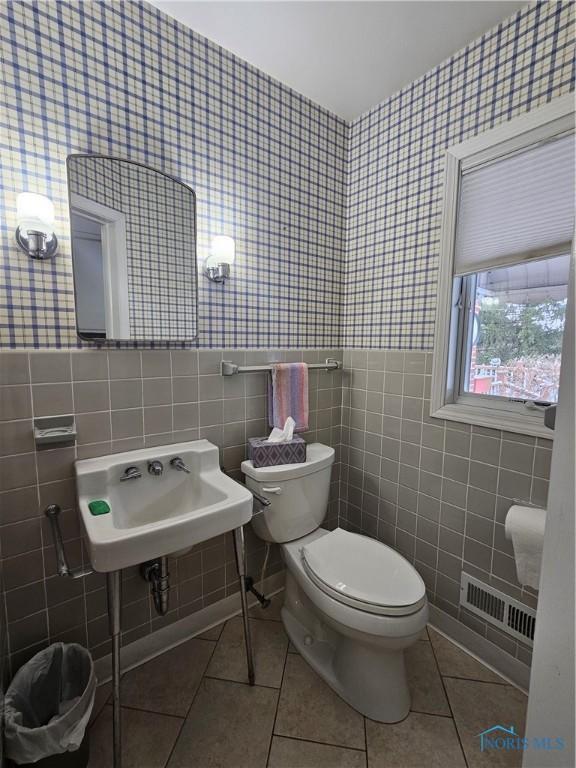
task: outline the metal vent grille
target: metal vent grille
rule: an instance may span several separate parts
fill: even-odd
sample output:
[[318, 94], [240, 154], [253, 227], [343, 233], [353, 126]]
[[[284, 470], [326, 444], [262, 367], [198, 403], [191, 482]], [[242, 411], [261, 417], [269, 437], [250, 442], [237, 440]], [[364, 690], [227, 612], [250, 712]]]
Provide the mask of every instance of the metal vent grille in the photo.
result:
[[502, 630], [529, 645], [533, 644], [536, 612], [498, 590], [463, 572], [461, 576], [460, 604]]

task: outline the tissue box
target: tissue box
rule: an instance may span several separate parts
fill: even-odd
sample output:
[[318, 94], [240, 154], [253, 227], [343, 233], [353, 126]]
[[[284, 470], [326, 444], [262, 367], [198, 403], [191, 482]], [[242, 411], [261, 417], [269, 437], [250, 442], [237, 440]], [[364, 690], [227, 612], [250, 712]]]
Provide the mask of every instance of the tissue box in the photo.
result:
[[249, 459], [252, 461], [255, 468], [296, 463], [304, 463], [306, 460], [306, 443], [304, 439], [294, 434], [292, 440], [282, 443], [268, 443], [266, 437], [258, 438], [249, 438]]

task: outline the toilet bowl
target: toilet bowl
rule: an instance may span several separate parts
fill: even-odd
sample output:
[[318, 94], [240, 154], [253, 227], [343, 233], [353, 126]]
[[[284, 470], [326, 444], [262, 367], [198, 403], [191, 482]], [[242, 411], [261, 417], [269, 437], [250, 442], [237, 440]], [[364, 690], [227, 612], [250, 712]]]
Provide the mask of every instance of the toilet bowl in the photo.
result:
[[329, 685], [355, 709], [374, 720], [387, 723], [396, 722], [408, 716], [410, 699], [404, 662], [404, 650], [418, 640], [428, 620], [428, 605], [423, 581], [411, 564], [397, 552], [379, 541], [337, 528], [331, 531], [319, 527], [326, 514], [334, 450], [316, 442], [308, 446], [306, 463], [257, 468], [249, 460], [241, 464], [248, 486], [270, 499], [271, 505], [251, 521], [256, 534], [265, 540], [280, 542], [287, 572], [285, 596], [281, 616], [290, 639], [302, 656]]

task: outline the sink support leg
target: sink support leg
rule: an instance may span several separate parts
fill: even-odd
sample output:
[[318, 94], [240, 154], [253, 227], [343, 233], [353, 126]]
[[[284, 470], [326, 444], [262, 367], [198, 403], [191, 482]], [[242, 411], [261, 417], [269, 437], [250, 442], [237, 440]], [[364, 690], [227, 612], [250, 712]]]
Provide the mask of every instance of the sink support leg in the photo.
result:
[[113, 768], [121, 768], [122, 764], [121, 713], [120, 686], [121, 671], [120, 667], [121, 615], [121, 571], [107, 573], [107, 586], [109, 621], [109, 627], [112, 640], [112, 673], [113, 689], [112, 693], [113, 715]]
[[254, 686], [255, 680], [253, 655], [248, 612], [248, 608], [245, 579], [246, 575], [245, 562], [245, 549], [243, 527], [234, 529], [234, 540], [236, 560], [237, 567], [240, 585], [240, 594], [241, 600], [244, 632], [246, 651], [248, 674], [249, 684]]

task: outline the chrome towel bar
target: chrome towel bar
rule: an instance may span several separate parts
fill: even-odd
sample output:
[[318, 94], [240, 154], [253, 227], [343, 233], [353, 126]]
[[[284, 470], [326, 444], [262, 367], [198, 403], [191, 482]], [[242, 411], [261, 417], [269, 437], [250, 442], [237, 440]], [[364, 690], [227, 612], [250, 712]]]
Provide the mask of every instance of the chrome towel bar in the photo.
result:
[[[242, 373], [256, 373], [272, 371], [272, 364], [249, 366], [240, 366], [230, 361], [221, 361], [221, 376], [230, 376]], [[323, 363], [314, 363], [308, 364], [308, 369], [327, 370], [337, 370], [342, 368], [342, 362], [329, 358]]]

